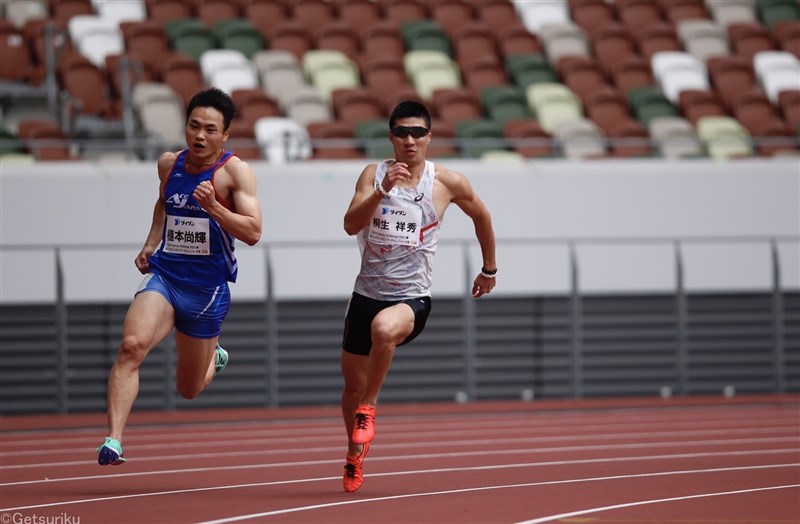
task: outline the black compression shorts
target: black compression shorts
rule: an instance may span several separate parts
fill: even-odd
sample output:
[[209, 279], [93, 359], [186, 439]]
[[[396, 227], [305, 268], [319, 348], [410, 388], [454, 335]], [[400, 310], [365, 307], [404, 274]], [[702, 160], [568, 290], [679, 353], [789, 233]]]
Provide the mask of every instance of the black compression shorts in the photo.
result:
[[376, 315], [385, 308], [402, 303], [408, 304], [414, 312], [415, 319], [412, 333], [398, 345], [403, 345], [413, 340], [423, 331], [431, 309], [431, 300], [430, 296], [410, 298], [396, 301], [384, 301], [372, 299], [354, 292], [347, 307], [342, 345], [343, 349], [351, 354], [368, 355], [371, 349], [372, 342], [371, 337], [371, 324]]

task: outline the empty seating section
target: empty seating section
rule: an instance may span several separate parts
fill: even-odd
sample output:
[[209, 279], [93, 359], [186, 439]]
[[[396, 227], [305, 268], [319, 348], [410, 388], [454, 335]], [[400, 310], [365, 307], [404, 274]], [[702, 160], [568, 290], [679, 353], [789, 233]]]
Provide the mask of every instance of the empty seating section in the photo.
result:
[[[405, 98], [425, 102], [431, 112], [435, 139], [428, 150], [432, 157], [502, 158], [699, 157], [725, 159], [800, 152], [800, 4], [793, 0], [373, 0], [4, 0], [0, 12], [0, 83], [9, 97], [32, 87], [43, 92], [47, 72], [51, 70], [67, 105], [51, 113], [68, 115], [69, 121], [46, 126], [32, 113], [25, 136], [64, 137], [94, 128], [80, 121], [91, 117], [115, 126], [125, 115], [123, 103], [130, 104], [138, 134], [180, 148], [185, 106], [195, 92], [213, 85], [231, 94], [238, 111], [229, 134], [243, 157], [278, 163], [301, 159], [376, 158], [393, 155], [387, 136], [387, 119], [394, 105]], [[13, 152], [41, 159], [74, 158], [74, 150], [54, 148]], [[9, 120], [1, 131], [19, 136], [16, 121]]]

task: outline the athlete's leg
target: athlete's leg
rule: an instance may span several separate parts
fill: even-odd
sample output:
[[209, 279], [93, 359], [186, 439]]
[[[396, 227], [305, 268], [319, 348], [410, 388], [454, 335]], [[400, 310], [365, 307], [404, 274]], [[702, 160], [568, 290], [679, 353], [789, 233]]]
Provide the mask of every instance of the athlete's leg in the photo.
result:
[[412, 332], [414, 328], [415, 317], [414, 312], [409, 305], [402, 303], [381, 310], [374, 318], [371, 325], [371, 332], [372, 344], [370, 352], [365, 386], [359, 402], [361, 404], [375, 405], [379, 394], [391, 364], [397, 345], [404, 341]]
[[176, 372], [176, 387], [181, 396], [188, 399], [195, 398], [214, 379], [214, 351], [219, 337], [207, 338], [195, 338], [176, 330], [177, 367]]
[[355, 419], [355, 413], [366, 386], [366, 381], [369, 363], [369, 357], [365, 355], [354, 354], [343, 350], [341, 358], [341, 368], [344, 380], [344, 386], [341, 403], [343, 419], [347, 433], [349, 446], [348, 453], [352, 455], [359, 455], [363, 446], [352, 442], [352, 435]]
[[147, 353], [169, 334], [174, 322], [174, 309], [159, 292], [145, 291], [136, 295], [128, 310], [124, 321], [122, 339], [116, 359], [109, 376], [107, 393], [109, 436], [117, 440], [121, 440], [123, 431], [133, 404], [139, 392], [139, 368]]

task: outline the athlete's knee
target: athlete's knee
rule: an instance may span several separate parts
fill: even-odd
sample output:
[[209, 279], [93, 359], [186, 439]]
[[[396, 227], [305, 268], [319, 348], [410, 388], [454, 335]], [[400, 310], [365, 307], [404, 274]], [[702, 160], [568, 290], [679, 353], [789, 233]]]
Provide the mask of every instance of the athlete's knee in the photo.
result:
[[400, 326], [392, 319], [379, 316], [373, 320], [371, 327], [371, 336], [374, 350], [378, 347], [395, 344], [397, 341], [400, 331]]
[[176, 385], [178, 391], [182, 398], [189, 400], [196, 398], [203, 390], [203, 384], [188, 384], [179, 380]]
[[147, 345], [138, 337], [135, 335], [127, 335], [122, 338], [117, 357], [117, 361], [122, 364], [137, 366], [141, 364], [146, 356], [149, 349]]

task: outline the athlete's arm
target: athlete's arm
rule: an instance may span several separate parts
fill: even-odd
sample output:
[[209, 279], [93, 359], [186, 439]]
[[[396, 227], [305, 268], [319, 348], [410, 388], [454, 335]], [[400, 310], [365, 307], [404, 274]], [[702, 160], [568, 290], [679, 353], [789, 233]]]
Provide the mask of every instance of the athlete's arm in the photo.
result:
[[138, 270], [143, 274], [149, 272], [149, 258], [154, 253], [161, 241], [166, 214], [165, 209], [163, 190], [164, 185], [177, 155], [172, 152], [166, 152], [161, 155], [158, 162], [158, 174], [160, 182], [159, 187], [158, 197], [154, 206], [150, 229], [142, 249], [137, 256], [134, 262]]
[[364, 168], [356, 184], [355, 193], [345, 214], [344, 219], [344, 228], [348, 235], [355, 235], [369, 224], [374, 212], [382, 198], [382, 194], [376, 189], [374, 183], [377, 166], [373, 163]]
[[[461, 174], [444, 169], [436, 174], [443, 184], [448, 188], [452, 195], [451, 201], [457, 205], [468, 216], [472, 219], [475, 229], [476, 236], [481, 249], [483, 260], [483, 267], [489, 270], [495, 270], [497, 266], [495, 250], [495, 238], [491, 215], [488, 209], [473, 189], [467, 178]], [[477, 298], [490, 291], [495, 285], [495, 279], [485, 277], [479, 273], [473, 284], [472, 294]]]
[[214, 186], [208, 181], [201, 182], [194, 191], [193, 197], [200, 205], [224, 230], [236, 238], [252, 246], [256, 244], [260, 239], [262, 231], [262, 214], [256, 191], [256, 178], [251, 168], [246, 162], [234, 157], [227, 162], [225, 167], [233, 182], [231, 192], [235, 212], [228, 209], [216, 199]]

